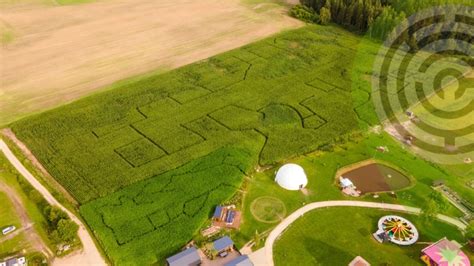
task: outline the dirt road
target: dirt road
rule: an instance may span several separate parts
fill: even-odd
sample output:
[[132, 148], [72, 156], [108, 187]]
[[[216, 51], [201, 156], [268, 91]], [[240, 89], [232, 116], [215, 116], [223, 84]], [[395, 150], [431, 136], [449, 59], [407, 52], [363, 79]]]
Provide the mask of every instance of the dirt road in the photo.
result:
[[0, 124], [12, 121], [24, 115], [55, 106], [81, 97], [118, 80], [155, 70], [176, 68], [249, 43], [285, 29], [297, 27], [303, 24], [287, 16], [285, 7], [273, 3], [242, 4], [240, 0], [110, 0], [77, 5], [63, 6], [19, 5], [0, 8], [0, 32], [5, 30], [10, 37], [8, 43], [0, 43]]
[[3, 140], [0, 140], [0, 149], [5, 155], [10, 162], [25, 179], [53, 206], [57, 206], [66, 212], [73, 221], [79, 225], [78, 235], [82, 243], [83, 247], [82, 251], [65, 257], [56, 259], [53, 261], [53, 265], [106, 265], [105, 261], [102, 257], [93, 240], [81, 220], [59, 203], [43, 185], [31, 174], [15, 156]]

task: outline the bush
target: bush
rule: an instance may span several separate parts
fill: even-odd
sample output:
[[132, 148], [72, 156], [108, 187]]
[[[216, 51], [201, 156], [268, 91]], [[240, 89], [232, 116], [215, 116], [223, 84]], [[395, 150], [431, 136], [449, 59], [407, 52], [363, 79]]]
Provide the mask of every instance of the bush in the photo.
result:
[[57, 224], [56, 229], [51, 232], [51, 236], [53, 240], [57, 243], [73, 243], [76, 239], [77, 233], [79, 226], [75, 223], [69, 219], [60, 219]]
[[73, 244], [76, 242], [77, 238], [78, 225], [72, 221], [69, 217], [64, 211], [57, 207], [48, 205], [43, 211], [46, 218], [48, 222], [48, 232], [51, 238], [55, 244]]
[[474, 239], [474, 221], [471, 221], [468, 226], [467, 226], [465, 235], [467, 239]]
[[289, 14], [293, 17], [309, 23], [318, 23], [319, 21], [319, 17], [318, 15], [313, 9], [303, 5], [295, 5], [290, 9]]

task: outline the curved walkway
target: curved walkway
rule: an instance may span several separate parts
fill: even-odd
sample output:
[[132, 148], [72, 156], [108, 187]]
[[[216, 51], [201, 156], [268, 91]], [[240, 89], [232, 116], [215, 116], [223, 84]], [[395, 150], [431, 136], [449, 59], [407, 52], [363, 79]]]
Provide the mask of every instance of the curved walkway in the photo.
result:
[[59, 203], [45, 187], [32, 175], [16, 157], [9, 148], [4, 141], [0, 139], [0, 150], [4, 153], [6, 157], [15, 168], [45, 199], [51, 205], [59, 207], [68, 214], [68, 215], [75, 223], [79, 225], [78, 235], [82, 243], [83, 247], [82, 251], [74, 253], [73, 254], [62, 258], [58, 258], [53, 261], [53, 265], [107, 265], [96, 246], [91, 236], [81, 220]]
[[[278, 238], [293, 222], [306, 213], [315, 209], [330, 207], [356, 207], [373, 208], [397, 211], [415, 214], [420, 214], [422, 209], [402, 205], [382, 203], [359, 201], [324, 201], [322, 202], [316, 202], [308, 204], [297, 210], [287, 217], [271, 231], [266, 240], [264, 250], [260, 250], [255, 253], [259, 252], [260, 256], [264, 255], [266, 258], [259, 258], [259, 263], [254, 265], [264, 265], [273, 266], [273, 247], [274, 243]], [[466, 225], [456, 219], [443, 215], [437, 215], [438, 219], [455, 226], [462, 230], [466, 229]]]

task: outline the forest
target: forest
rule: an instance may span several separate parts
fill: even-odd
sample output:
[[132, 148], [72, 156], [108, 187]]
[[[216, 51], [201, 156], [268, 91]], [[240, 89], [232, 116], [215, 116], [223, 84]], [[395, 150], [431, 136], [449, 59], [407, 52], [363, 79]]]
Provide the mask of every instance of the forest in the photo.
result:
[[[472, 1], [466, 0], [354, 0], [302, 0], [301, 2], [306, 6], [310, 8], [321, 17], [325, 14], [329, 16], [331, 22], [341, 25], [351, 30], [363, 33], [367, 33], [371, 38], [384, 40], [393, 29], [408, 17], [419, 11], [429, 7], [445, 5], [459, 4], [469, 6], [473, 5]], [[413, 44], [413, 32], [409, 32], [403, 40]], [[436, 19], [430, 19], [417, 28], [427, 25], [432, 22]], [[323, 19], [321, 19], [322, 24], [325, 24]]]

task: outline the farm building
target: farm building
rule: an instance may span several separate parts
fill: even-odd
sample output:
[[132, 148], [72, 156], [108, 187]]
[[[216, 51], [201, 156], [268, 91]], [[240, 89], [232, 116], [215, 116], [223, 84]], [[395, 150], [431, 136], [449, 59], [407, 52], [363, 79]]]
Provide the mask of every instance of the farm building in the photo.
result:
[[227, 266], [252, 266], [254, 265], [251, 261], [247, 255], [242, 255], [238, 257], [231, 261], [224, 265]]
[[212, 220], [214, 226], [220, 227], [235, 228], [239, 228], [240, 224], [241, 216], [241, 212], [236, 210], [234, 205], [229, 205], [231, 206], [217, 206], [214, 212]]
[[365, 260], [365, 259], [360, 256], [358, 256], [354, 258], [348, 265], [349, 266], [370, 266], [370, 263]]
[[304, 188], [308, 182], [307, 177], [302, 167], [296, 164], [285, 164], [278, 170], [276, 174], [275, 181], [283, 188], [290, 190], [298, 190]]
[[460, 248], [462, 246], [455, 242], [456, 241], [451, 241], [446, 238], [443, 238], [438, 241], [423, 249], [422, 252], [421, 260], [429, 266], [445, 266], [458, 265], [469, 266], [471, 265], [468, 257], [463, 252]]
[[17, 258], [12, 258], [5, 261], [0, 261], [0, 266], [26, 266], [27, 264], [26, 258], [24, 257], [19, 257]]
[[213, 248], [216, 253], [220, 255], [233, 250], [234, 246], [233, 240], [228, 237], [229, 236], [225, 236], [213, 242]]
[[361, 193], [362, 192], [358, 191], [356, 187], [351, 180], [342, 176], [340, 176], [339, 179], [339, 184], [341, 188], [343, 193], [354, 197], [359, 197]]
[[173, 256], [166, 259], [167, 263], [168, 266], [196, 266], [201, 264], [201, 258], [198, 251], [195, 247], [191, 247]]

